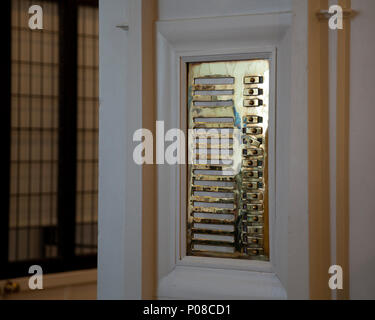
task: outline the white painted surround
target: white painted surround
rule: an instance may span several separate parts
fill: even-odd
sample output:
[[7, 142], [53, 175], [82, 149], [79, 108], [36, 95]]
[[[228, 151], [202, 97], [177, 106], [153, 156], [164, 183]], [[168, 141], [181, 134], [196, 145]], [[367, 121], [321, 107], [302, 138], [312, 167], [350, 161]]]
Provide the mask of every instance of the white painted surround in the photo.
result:
[[[293, 7], [288, 0], [214, 0], [221, 5], [217, 12], [209, 10], [213, 0], [175, 0], [159, 0], [159, 16], [162, 20], [157, 23], [158, 67], [157, 81], [158, 91], [158, 120], [164, 120], [166, 129], [179, 127], [179, 57], [188, 56], [269, 52], [275, 57], [275, 138], [274, 213], [272, 254], [270, 263], [207, 258], [187, 258], [182, 261], [178, 259], [180, 236], [177, 232], [180, 218], [178, 198], [178, 166], [158, 165], [158, 298], [215, 299], [263, 299], [308, 298], [308, 271], [307, 144], [307, 0], [293, 0]], [[98, 299], [141, 299], [141, 268], [142, 264], [141, 251], [142, 231], [141, 224], [142, 202], [141, 187], [142, 168], [134, 163], [132, 156], [134, 145], [132, 138], [134, 131], [142, 127], [141, 57], [141, 7], [138, 0], [100, 0], [100, 110], [99, 151], [99, 214]], [[126, 31], [115, 27], [125, 23], [130, 29]]]
[[[298, 167], [306, 170], [302, 175], [302, 188], [292, 193], [294, 175], [292, 165], [299, 153], [307, 152], [307, 142], [305, 150], [297, 150], [293, 154], [293, 133], [307, 139], [307, 126], [300, 132], [292, 131], [301, 128], [293, 122], [307, 123], [307, 118], [295, 118], [302, 114], [293, 114], [292, 94], [297, 99], [303, 99], [304, 91], [294, 91], [292, 70], [293, 34], [293, 16], [291, 11], [283, 11], [230, 16], [170, 20], [157, 22], [157, 50], [158, 120], [165, 121], [165, 130], [180, 127], [180, 60], [191, 61], [204, 57], [217, 55], [221, 58], [249, 55], [263, 57], [267, 54], [271, 59], [271, 68], [273, 75], [271, 79], [271, 89], [270, 168], [277, 168], [270, 171], [270, 262], [263, 262], [197, 257], [186, 257], [181, 246], [184, 242], [185, 233], [183, 220], [186, 219], [186, 212], [180, 212], [179, 193], [179, 167], [164, 165], [158, 167], [158, 299], [267, 299], [308, 298], [307, 282], [308, 278], [307, 261], [307, 164]], [[291, 272], [297, 265], [301, 267], [304, 279], [298, 285], [291, 276]], [[300, 239], [299, 245], [305, 245], [305, 252], [289, 252], [294, 249], [295, 244], [288, 246], [288, 242]], [[294, 213], [299, 216], [295, 218], [304, 223], [294, 230]], [[298, 209], [298, 203], [293, 203], [299, 195], [299, 201], [305, 200]]]

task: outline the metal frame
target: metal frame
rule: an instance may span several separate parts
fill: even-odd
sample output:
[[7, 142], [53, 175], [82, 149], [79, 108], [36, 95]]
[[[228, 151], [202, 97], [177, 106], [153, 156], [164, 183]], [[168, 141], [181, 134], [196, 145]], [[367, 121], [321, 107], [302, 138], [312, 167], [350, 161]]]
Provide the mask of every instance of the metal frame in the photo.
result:
[[64, 80], [59, 82], [59, 142], [58, 189], [58, 244], [59, 255], [64, 259], [70, 261], [74, 256], [75, 230], [76, 200], [77, 160], [77, 51], [77, 32], [78, 18], [76, 1], [72, 0], [63, 0], [59, 2], [59, 41], [60, 45], [59, 58], [59, 78]]
[[[188, 255], [263, 260], [268, 260], [268, 238], [266, 234], [268, 229], [268, 166], [264, 163], [261, 167], [257, 166], [256, 170], [260, 170], [264, 176], [260, 178], [245, 178], [245, 172], [252, 170], [241, 165], [241, 172], [227, 177], [220, 177], [218, 181], [231, 181], [242, 186], [230, 190], [223, 188], [221, 192], [228, 192], [233, 194], [233, 198], [225, 200], [212, 196], [195, 196], [189, 191], [188, 231]], [[234, 90], [241, 93], [244, 79], [251, 74], [250, 70], [254, 71], [254, 64], [265, 71], [269, 68], [269, 59], [255, 59], [216, 60], [212, 62], [198, 62], [199, 67], [204, 63], [211, 63], [211, 69], [202, 71], [196, 70], [193, 76], [189, 76], [188, 86], [194, 86], [193, 78], [200, 77], [216, 78], [216, 74], [223, 74], [218, 69], [226, 63], [228, 70], [234, 64], [240, 64], [251, 69], [244, 73], [234, 73], [227, 71], [223, 76], [235, 79], [231, 85], [223, 85], [215, 89], [211, 86], [207, 87], [198, 85], [194, 90], [216, 90], [231, 89], [232, 94], [223, 94], [216, 96], [220, 100], [233, 100], [231, 109], [226, 108], [217, 110], [200, 108], [198, 112], [192, 111], [194, 106], [190, 105], [189, 128], [210, 128], [203, 122], [194, 125], [194, 117], [203, 117], [230, 118], [231, 122], [223, 125], [215, 124], [215, 127], [236, 128], [250, 128], [249, 124], [243, 127], [243, 118], [245, 114], [260, 115], [267, 120], [262, 123], [256, 123], [264, 130], [262, 134], [255, 133], [254, 139], [260, 149], [252, 149], [249, 144], [245, 147], [240, 141], [239, 149], [234, 141], [232, 148], [235, 158], [246, 161], [241, 150], [261, 150], [262, 154], [250, 159], [268, 159], [267, 145], [268, 135], [268, 81], [260, 81], [262, 87], [265, 86], [267, 94], [262, 94], [262, 99], [266, 99], [266, 107], [250, 109], [239, 107], [244, 99], [250, 99], [241, 94], [239, 99], [233, 96]], [[204, 219], [193, 217], [195, 211], [207, 212], [205, 208], [198, 208], [194, 202], [209, 203], [226, 203], [233, 204], [233, 209], [229, 210], [218, 209], [211, 205], [209, 212], [224, 212], [235, 217], [231, 222], [218, 218]], [[263, 197], [256, 199], [256, 204], [252, 203], [257, 209], [250, 212], [251, 209], [242, 210], [243, 206], [250, 203], [242, 199], [242, 192], [246, 190], [251, 193], [244, 184], [256, 183], [257, 187], [254, 192], [260, 192]], [[216, 188], [208, 187], [200, 188], [193, 185], [193, 179], [218, 180], [214, 178], [193, 173], [194, 168], [212, 170], [211, 166], [189, 165], [189, 182], [192, 188], [207, 191], [217, 190]], [[191, 226], [199, 222], [207, 224], [215, 223], [220, 224], [233, 225], [234, 230], [230, 232], [222, 230], [208, 230], [196, 229]], [[256, 246], [248, 242], [245, 234], [249, 233], [248, 228], [257, 230], [252, 235], [257, 242]], [[195, 101], [212, 101], [199, 94], [187, 99]], [[236, 125], [232, 109], [235, 105], [241, 122]], [[244, 218], [249, 215], [256, 215], [257, 222], [248, 221], [244, 227]], [[213, 252], [210, 248], [228, 248], [231, 253]], [[215, 241], [206, 239], [200, 235], [207, 233], [216, 237]], [[225, 170], [224, 167], [230, 170], [234, 170], [233, 165], [220, 165], [218, 171]], [[221, 236], [233, 237], [232, 241], [228, 243], [229, 237], [225, 239]], [[194, 243], [204, 249], [194, 249]], [[193, 238], [193, 234], [197, 234], [199, 239]], [[262, 187], [258, 187], [258, 183], [262, 183]], [[262, 142], [257, 141], [261, 136]], [[250, 138], [254, 136], [245, 134]], [[190, 71], [195, 70], [193, 66]]]
[[7, 0], [3, 5], [4, 14], [2, 21], [2, 25], [4, 44], [5, 48], [3, 48], [4, 58], [1, 60], [3, 65], [2, 67], [4, 80], [1, 87], [2, 91], [1, 95], [3, 100], [3, 108], [1, 108], [1, 134], [3, 143], [2, 147], [1, 168], [3, 169], [2, 190], [3, 190], [1, 202], [3, 207], [1, 211], [0, 218], [0, 271], [2, 268], [3, 264], [7, 264], [8, 258], [9, 225], [10, 189], [10, 157], [11, 147], [10, 142], [11, 134], [10, 130], [11, 112], [11, 0]]
[[77, 143], [77, 86], [78, 32], [77, 28], [78, 22], [78, 6], [85, 6], [98, 7], [98, 0], [42, 0], [49, 2], [58, 2], [60, 19], [59, 24], [60, 30], [59, 39], [60, 43], [59, 60], [60, 64], [59, 71], [59, 142], [58, 151], [59, 155], [58, 172], [58, 238], [58, 258], [8, 262], [9, 248], [10, 171], [11, 132], [11, 6], [11, 0], [4, 2], [4, 18], [2, 22], [5, 45], [5, 58], [2, 63], [3, 76], [6, 78], [2, 87], [2, 94], [5, 108], [2, 108], [2, 153], [3, 187], [2, 212], [0, 216], [0, 279], [20, 277], [27, 275], [29, 266], [35, 264], [42, 265], [44, 273], [51, 273], [85, 269], [96, 267], [97, 261], [97, 255], [75, 256], [75, 247], [76, 207]]
[[187, 229], [186, 216], [187, 209], [186, 205], [187, 201], [187, 166], [182, 166], [177, 172], [180, 188], [178, 196], [179, 200], [178, 204], [179, 212], [176, 222], [176, 227], [179, 232], [179, 241], [176, 248], [175, 263], [180, 266], [192, 266], [201, 267], [208, 264], [216, 267], [225, 265], [235, 269], [268, 272], [274, 272], [277, 268], [277, 259], [275, 253], [280, 248], [275, 244], [276, 216], [276, 209], [275, 205], [276, 197], [276, 160], [275, 162], [276, 152], [275, 134], [276, 126], [276, 75], [276, 48], [272, 46], [265, 46], [261, 47], [253, 47], [238, 49], [225, 49], [218, 52], [206, 50], [194, 52], [192, 51], [179, 51], [175, 60], [180, 61], [179, 69], [180, 87], [179, 100], [180, 100], [179, 121], [180, 128], [184, 131], [187, 130], [187, 120], [185, 112], [187, 103], [187, 91], [185, 93], [187, 77], [187, 65], [191, 62], [201, 62], [224, 61], [243, 60], [264, 59], [270, 61], [270, 97], [268, 155], [269, 159], [269, 198], [267, 202], [269, 207], [268, 232], [269, 261], [256, 261], [244, 259], [240, 259], [208, 257], [193, 257], [187, 255], [186, 244], [186, 233]]

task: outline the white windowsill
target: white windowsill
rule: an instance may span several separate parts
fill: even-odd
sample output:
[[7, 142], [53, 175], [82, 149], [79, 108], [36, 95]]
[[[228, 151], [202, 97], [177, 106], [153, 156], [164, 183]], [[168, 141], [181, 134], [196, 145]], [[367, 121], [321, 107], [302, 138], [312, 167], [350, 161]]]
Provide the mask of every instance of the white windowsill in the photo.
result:
[[177, 261], [176, 266], [194, 267], [198, 267], [216, 269], [226, 269], [244, 271], [249, 271], [265, 273], [273, 273], [275, 272], [271, 262], [267, 261], [261, 261], [241, 259], [220, 258], [208, 257], [185, 256], [181, 259]]
[[208, 299], [222, 300], [226, 299], [230, 300], [239, 299], [247, 300], [282, 299], [287, 299], [286, 291], [277, 277], [274, 273], [265, 273], [249, 271], [222, 269], [202, 268], [194, 267], [176, 266], [172, 272], [160, 280], [158, 291], [158, 299], [198, 299], [203, 300]]

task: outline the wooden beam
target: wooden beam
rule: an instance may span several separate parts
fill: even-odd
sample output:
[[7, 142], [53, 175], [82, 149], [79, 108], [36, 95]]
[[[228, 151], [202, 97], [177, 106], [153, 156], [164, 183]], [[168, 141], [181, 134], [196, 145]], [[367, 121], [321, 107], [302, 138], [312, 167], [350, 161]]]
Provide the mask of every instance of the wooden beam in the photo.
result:
[[[11, 24], [12, 4], [11, 0], [3, 1], [3, 17], [2, 21], [3, 45], [3, 50], [4, 56], [1, 62], [1, 68], [4, 80], [1, 89], [1, 94], [3, 101], [3, 105], [1, 109], [1, 116], [0, 118], [2, 122], [0, 127], [2, 139], [2, 154], [1, 161], [2, 175], [3, 177], [1, 181], [3, 190], [1, 199], [2, 207], [2, 212], [0, 215], [0, 266], [4, 266], [8, 265], [9, 251], [9, 227], [10, 205], [10, 190], [11, 168], [10, 164], [11, 156], [11, 113], [12, 101], [11, 97], [12, 87], [12, 65], [11, 61], [12, 57], [11, 46]], [[3, 267], [0, 267], [0, 277], [5, 276]]]
[[331, 294], [328, 284], [329, 276], [328, 271], [330, 264], [330, 203], [329, 132], [328, 63], [328, 21], [317, 19], [317, 12], [328, 8], [328, 0], [309, 0], [308, 5], [308, 137], [308, 165], [309, 193], [308, 197], [309, 223], [310, 295], [311, 299], [331, 299]]
[[75, 0], [62, 0], [58, 2], [59, 14], [59, 100], [59, 111], [58, 160], [58, 186], [57, 207], [58, 229], [58, 248], [59, 256], [63, 258], [63, 263], [66, 265], [70, 264], [75, 258], [76, 211], [77, 169], [77, 141], [78, 77], [78, 53], [78, 40], [77, 36], [78, 28], [78, 9]]
[[[154, 158], [154, 165], [143, 165], [142, 170], [142, 299], [156, 299], [157, 275], [157, 235], [156, 231], [157, 227], [157, 172]], [[156, 129], [155, 127], [156, 121], [156, 30], [155, 25], [158, 15], [158, 0], [142, 0], [142, 106], [142, 127], [153, 132], [155, 146]]]

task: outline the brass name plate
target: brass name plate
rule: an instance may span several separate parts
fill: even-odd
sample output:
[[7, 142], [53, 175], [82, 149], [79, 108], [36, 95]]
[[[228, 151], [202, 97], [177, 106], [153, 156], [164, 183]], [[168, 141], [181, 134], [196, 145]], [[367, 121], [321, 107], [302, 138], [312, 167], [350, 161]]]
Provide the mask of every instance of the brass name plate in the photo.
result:
[[269, 260], [268, 157], [268, 140], [270, 69], [269, 60], [263, 59], [250, 60], [202, 62], [188, 63], [188, 89], [187, 87], [188, 107], [188, 129], [192, 129], [193, 133], [188, 142], [189, 151], [193, 160], [188, 166], [187, 242], [187, 255], [258, 260]]

